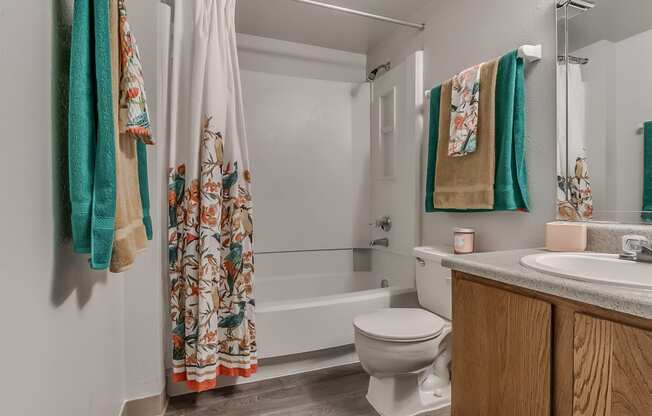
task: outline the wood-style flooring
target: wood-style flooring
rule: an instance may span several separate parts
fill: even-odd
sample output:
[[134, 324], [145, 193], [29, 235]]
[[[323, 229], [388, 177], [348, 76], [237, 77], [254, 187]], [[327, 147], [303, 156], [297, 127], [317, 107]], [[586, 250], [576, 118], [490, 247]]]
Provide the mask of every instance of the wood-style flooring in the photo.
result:
[[[227, 387], [213, 391], [176, 397], [170, 400], [166, 416], [374, 416], [378, 415], [365, 399], [368, 383], [368, 376], [358, 364], [322, 370], [252, 383]], [[426, 416], [450, 416], [450, 409], [443, 409]]]

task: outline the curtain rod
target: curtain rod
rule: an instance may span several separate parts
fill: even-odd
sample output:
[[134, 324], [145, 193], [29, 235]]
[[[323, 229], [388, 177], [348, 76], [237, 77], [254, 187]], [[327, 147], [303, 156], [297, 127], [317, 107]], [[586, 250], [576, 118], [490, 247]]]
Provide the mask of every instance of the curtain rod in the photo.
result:
[[312, 0], [291, 0], [300, 3], [320, 7], [346, 13], [369, 18], [377, 20], [410, 27], [421, 30], [425, 30], [425, 24], [421, 23], [417, 23], [375, 14], [353, 9], [343, 7], [321, 2]]

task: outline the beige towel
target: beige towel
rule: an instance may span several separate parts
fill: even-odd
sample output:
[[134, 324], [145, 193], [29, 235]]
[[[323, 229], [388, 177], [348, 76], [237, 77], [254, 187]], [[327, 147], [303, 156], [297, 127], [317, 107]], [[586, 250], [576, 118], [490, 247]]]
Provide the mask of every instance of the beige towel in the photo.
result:
[[451, 103], [452, 82], [450, 80], [442, 84], [441, 92], [439, 134], [435, 180], [435, 186], [434, 207], [442, 209], [492, 209], [494, 205], [495, 153], [495, 93], [498, 58], [482, 65], [480, 75], [480, 94], [477, 142], [477, 150], [463, 157], [453, 157], [448, 155], [450, 131]]
[[114, 122], [116, 137], [116, 209], [115, 232], [110, 268], [111, 272], [118, 273], [127, 270], [133, 263], [137, 253], [146, 247], [147, 239], [143, 221], [143, 216], [139, 186], [138, 167], [136, 145], [134, 138], [120, 131], [119, 126], [120, 79], [121, 75], [118, 9], [118, 0], [110, 0], [112, 74], [113, 92]]

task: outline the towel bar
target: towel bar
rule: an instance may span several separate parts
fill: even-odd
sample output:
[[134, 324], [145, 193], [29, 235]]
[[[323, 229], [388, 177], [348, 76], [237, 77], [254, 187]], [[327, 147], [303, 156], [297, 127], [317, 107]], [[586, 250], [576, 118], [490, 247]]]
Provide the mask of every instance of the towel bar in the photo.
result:
[[[538, 61], [542, 59], [542, 44], [536, 45], [523, 45], [518, 48], [518, 56], [524, 59], [525, 63], [533, 63]], [[425, 90], [424, 94], [427, 99], [430, 95], [430, 90]]]

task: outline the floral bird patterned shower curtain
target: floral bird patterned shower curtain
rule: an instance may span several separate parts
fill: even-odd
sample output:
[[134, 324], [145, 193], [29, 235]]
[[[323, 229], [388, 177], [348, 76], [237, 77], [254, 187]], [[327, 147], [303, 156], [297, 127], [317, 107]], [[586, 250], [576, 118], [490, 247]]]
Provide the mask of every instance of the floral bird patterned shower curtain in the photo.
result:
[[168, 198], [169, 210], [169, 249], [170, 311], [172, 323], [173, 380], [187, 382], [190, 389], [200, 391], [215, 388], [218, 375], [250, 376], [257, 368], [254, 314], [253, 281], [254, 272], [252, 243], [253, 229], [249, 168], [234, 25], [235, 0], [184, 0], [175, 2], [168, 89], [169, 149], [170, 156]]

